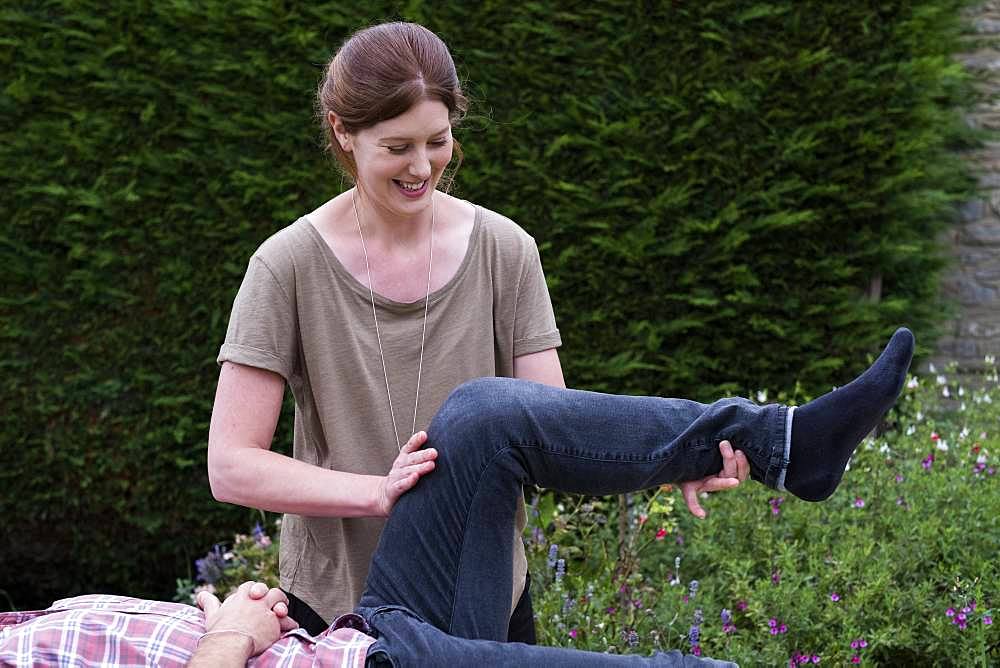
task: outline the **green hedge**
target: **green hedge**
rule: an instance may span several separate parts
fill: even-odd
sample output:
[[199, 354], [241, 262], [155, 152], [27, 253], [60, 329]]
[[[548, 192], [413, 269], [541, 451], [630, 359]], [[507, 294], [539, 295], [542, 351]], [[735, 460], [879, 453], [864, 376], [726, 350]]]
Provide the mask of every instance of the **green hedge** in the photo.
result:
[[[247, 258], [261, 240], [334, 194], [343, 184], [319, 149], [310, 96], [331, 49], [360, 24], [401, 17], [423, 22], [450, 43], [477, 106], [460, 136], [468, 156], [457, 181], [459, 194], [514, 217], [539, 240], [565, 342], [563, 357], [569, 383], [592, 389], [700, 396], [795, 384], [816, 392], [857, 369], [897, 323], [908, 322], [927, 343], [940, 307], [935, 298], [941, 254], [933, 242], [969, 181], [950, 150], [963, 141], [955, 108], [968, 84], [951, 59], [959, 34], [959, 0], [867, 3], [718, 1], [699, 3], [386, 3], [353, 10], [342, 3], [98, 2], [8, 2], [0, 12], [0, 62], [6, 74], [0, 96], [0, 258], [5, 280], [0, 299], [0, 441], [4, 455], [0, 475], [0, 587], [22, 608], [81, 591], [111, 590], [160, 597], [205, 545], [247, 524], [249, 511], [216, 504], [209, 494], [204, 467], [207, 427], [217, 371], [214, 360]], [[881, 301], [863, 296], [873, 276], [882, 277]], [[276, 447], [288, 448], [291, 427], [285, 415]]]

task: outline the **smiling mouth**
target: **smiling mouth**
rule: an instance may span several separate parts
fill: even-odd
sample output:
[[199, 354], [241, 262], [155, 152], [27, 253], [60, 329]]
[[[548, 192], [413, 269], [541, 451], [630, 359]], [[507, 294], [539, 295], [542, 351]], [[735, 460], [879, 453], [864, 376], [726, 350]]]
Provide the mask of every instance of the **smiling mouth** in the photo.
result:
[[421, 197], [428, 188], [429, 180], [424, 180], [416, 183], [410, 182], [405, 182], [397, 179], [393, 179], [394, 184], [396, 184], [402, 194], [407, 197], [414, 198]]

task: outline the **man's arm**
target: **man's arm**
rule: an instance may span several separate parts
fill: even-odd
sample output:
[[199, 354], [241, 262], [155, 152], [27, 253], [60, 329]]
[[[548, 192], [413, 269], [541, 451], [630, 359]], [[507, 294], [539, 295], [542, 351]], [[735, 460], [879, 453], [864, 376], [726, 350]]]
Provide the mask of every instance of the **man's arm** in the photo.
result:
[[248, 659], [263, 652], [279, 638], [282, 632], [297, 628], [297, 623], [288, 616], [287, 597], [279, 588], [269, 588], [260, 582], [245, 582], [222, 603], [213, 595], [206, 592], [199, 593], [197, 603], [206, 613], [206, 631], [188, 664], [188, 668], [237, 668], [245, 665]]

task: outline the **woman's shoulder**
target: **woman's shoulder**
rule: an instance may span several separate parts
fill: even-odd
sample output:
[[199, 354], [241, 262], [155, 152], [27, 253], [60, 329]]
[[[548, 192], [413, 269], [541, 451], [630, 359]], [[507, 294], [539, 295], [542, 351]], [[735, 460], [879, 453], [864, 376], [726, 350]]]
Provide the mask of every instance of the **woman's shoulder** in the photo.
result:
[[269, 237], [263, 241], [252, 256], [262, 260], [267, 264], [276, 263], [286, 263], [301, 255], [314, 249], [315, 245], [311, 223], [304, 215], [291, 224], [275, 232]]
[[476, 216], [479, 223], [480, 232], [484, 239], [495, 244], [499, 244], [503, 247], [511, 247], [521, 249], [535, 249], [535, 240], [524, 228], [507, 216], [477, 204], [473, 204], [476, 210]]

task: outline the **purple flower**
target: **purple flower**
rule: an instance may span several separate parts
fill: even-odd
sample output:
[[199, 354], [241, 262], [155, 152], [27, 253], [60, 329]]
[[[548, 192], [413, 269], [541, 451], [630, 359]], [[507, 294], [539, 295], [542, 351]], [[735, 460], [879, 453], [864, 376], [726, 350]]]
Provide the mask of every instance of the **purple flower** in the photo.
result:
[[562, 580], [565, 575], [566, 569], [565, 560], [560, 558], [556, 563], [555, 576], [555, 580], [558, 582]]
[[945, 612], [946, 617], [952, 617], [956, 614], [954, 609], [949, 607]]
[[700, 584], [698, 580], [692, 580], [689, 585], [689, 595], [692, 599], [695, 597], [698, 591]]
[[723, 632], [726, 634], [730, 634], [734, 633], [737, 629], [735, 625], [731, 623], [727, 623], [723, 625]]
[[777, 628], [772, 627], [769, 632], [770, 632], [771, 635], [777, 635], [778, 633], [778, 632]]
[[637, 647], [639, 643], [639, 637], [636, 631], [633, 629], [628, 632], [627, 637], [627, 644], [631, 647]]
[[818, 655], [813, 655], [811, 658], [812, 663], [815, 664], [819, 664], [821, 661], [821, 657]]
[[568, 634], [570, 638], [575, 639], [578, 637], [578, 632], [576, 628], [569, 630]]
[[690, 643], [693, 647], [698, 644], [700, 637], [700, 630], [699, 626], [695, 625], [690, 627], [688, 637]]
[[213, 584], [219, 580], [223, 575], [226, 564], [223, 548], [220, 544], [216, 544], [212, 549], [204, 558], [196, 560], [195, 564], [197, 573], [196, 577], [198, 581], [207, 584]]
[[776, 569], [772, 572], [771, 578], [772, 584], [777, 585], [780, 583], [780, 570]]
[[853, 640], [850, 645], [852, 649], [856, 649], [855, 650], [859, 648], [859, 641], [857, 640]]
[[748, 606], [748, 602], [745, 600], [739, 600], [736, 605], [736, 609], [741, 612], [746, 610]]
[[701, 656], [702, 652], [700, 645], [695, 645], [692, 649], [692, 654], [695, 656]]
[[731, 613], [728, 609], [722, 608], [720, 615], [721, 620], [724, 625], [731, 623], [732, 619]]
[[984, 615], [982, 619], [984, 625], [991, 625], [993, 620], [991, 616], [987, 615]]
[[920, 462], [924, 470], [931, 470], [934, 460], [934, 454], [932, 453], [925, 458]]
[[898, 483], [902, 483], [905, 479], [903, 475], [898, 473], [895, 476], [895, 481]]
[[782, 623], [778, 629], [779, 633], [783, 634], [787, 633], [788, 629], [787, 625], [783, 623], [783, 625]]
[[778, 622], [776, 618], [770, 618], [768, 621], [768, 626], [772, 628], [775, 628], [778, 624]]
[[959, 623], [964, 622], [967, 620], [967, 616], [965, 612], [960, 612], [955, 616], [955, 620]]
[[860, 664], [861, 660], [859, 655], [855, 655], [851, 657], [851, 663], [856, 664]]
[[865, 505], [865, 501], [860, 497], [856, 497], [853, 504], [855, 508], [863, 508]]
[[555, 568], [557, 560], [559, 546], [555, 543], [552, 543], [549, 548], [547, 560], [547, 565], [550, 570]]
[[834, 602], [839, 602], [841, 599], [840, 595], [836, 592], [835, 591], [830, 594], [830, 600]]

